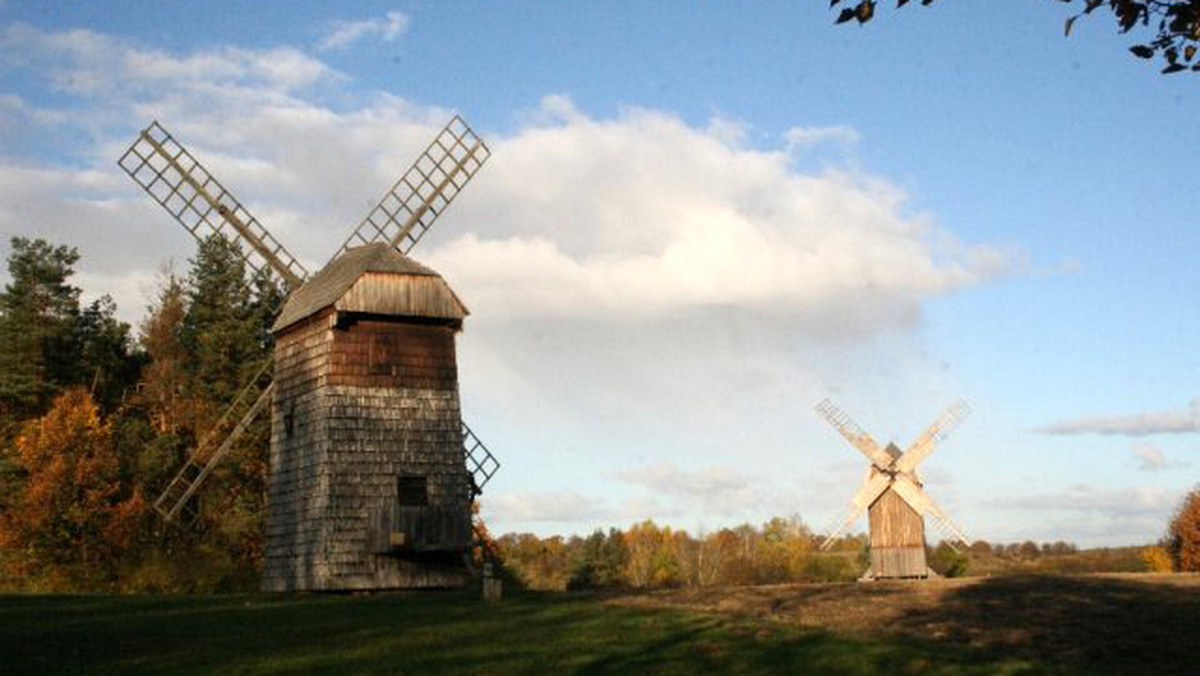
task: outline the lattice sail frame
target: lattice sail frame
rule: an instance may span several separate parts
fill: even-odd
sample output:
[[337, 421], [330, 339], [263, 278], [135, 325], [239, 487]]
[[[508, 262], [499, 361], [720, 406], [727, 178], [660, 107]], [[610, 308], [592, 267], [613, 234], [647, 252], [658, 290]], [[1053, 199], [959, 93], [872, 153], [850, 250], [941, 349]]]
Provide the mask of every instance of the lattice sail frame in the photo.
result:
[[462, 422], [463, 443], [467, 467], [472, 478], [470, 490], [470, 499], [473, 499], [482, 493], [483, 488], [500, 468], [500, 463], [490, 452], [483, 443], [473, 432], [466, 423]]
[[[232, 241], [248, 266], [257, 273], [270, 268], [293, 292], [308, 278], [308, 272], [204, 166], [156, 121], [151, 122], [118, 161], [119, 166], [181, 224], [200, 243], [213, 233]], [[339, 248], [333, 259], [352, 247], [385, 240], [405, 256], [412, 249], [491, 155], [486, 143], [456, 114]], [[268, 401], [275, 384], [261, 381], [269, 363], [244, 388], [154, 503], [154, 507], [168, 522], [181, 513], [191, 497]], [[469, 499], [476, 498], [501, 465], [461, 418], [464, 456], [471, 479]], [[249, 405], [236, 424], [225, 434], [235, 414]], [[240, 245], [242, 240], [249, 244], [249, 250]]]
[[410, 168], [386, 193], [335, 254], [334, 259], [352, 247], [385, 241], [405, 255], [416, 245], [437, 218], [453, 200], [490, 156], [490, 149], [459, 116], [455, 115], [422, 153]]
[[[203, 165], [174, 139], [158, 122], [154, 121], [143, 131], [118, 162], [119, 166], [201, 243], [211, 234], [219, 234], [236, 243], [241, 239], [250, 244], [249, 248], [237, 247], [248, 266], [258, 273], [266, 266], [283, 279], [291, 291], [299, 287], [309, 274], [304, 266], [287, 251]], [[233, 230], [237, 235], [230, 238], [228, 230]]]

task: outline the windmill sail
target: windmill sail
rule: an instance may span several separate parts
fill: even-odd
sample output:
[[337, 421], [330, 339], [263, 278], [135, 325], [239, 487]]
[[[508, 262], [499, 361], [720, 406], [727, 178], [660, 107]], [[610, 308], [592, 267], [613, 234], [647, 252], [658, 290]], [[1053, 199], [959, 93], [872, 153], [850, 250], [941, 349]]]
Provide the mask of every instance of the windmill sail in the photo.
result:
[[384, 240], [403, 254], [407, 255], [491, 155], [489, 148], [457, 114], [439, 133], [413, 164], [389, 190], [342, 245], [335, 257], [350, 248]]
[[118, 162], [119, 166], [200, 242], [213, 234], [219, 234], [236, 243], [248, 245], [238, 247], [248, 266], [258, 273], [266, 266], [284, 280], [290, 290], [297, 288], [307, 276], [307, 271], [246, 209], [237, 198], [203, 167], [175, 138], [156, 121], [142, 131]]

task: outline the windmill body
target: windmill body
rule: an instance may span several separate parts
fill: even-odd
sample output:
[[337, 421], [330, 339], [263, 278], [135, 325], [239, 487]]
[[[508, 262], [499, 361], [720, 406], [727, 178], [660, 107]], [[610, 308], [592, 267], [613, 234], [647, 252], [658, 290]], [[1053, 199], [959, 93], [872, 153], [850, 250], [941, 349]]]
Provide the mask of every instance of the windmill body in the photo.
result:
[[246, 263], [256, 271], [267, 270], [283, 281], [291, 293], [273, 327], [275, 357], [250, 380], [155, 501], [154, 507], [168, 522], [195, 508], [196, 492], [257, 416], [269, 407], [272, 424], [263, 588], [267, 590], [338, 590], [456, 586], [466, 580], [465, 555], [472, 541], [471, 503], [500, 466], [461, 418], [454, 340], [468, 311], [440, 275], [406, 256], [490, 156], [488, 146], [456, 115], [354, 230], [328, 265], [310, 279], [306, 270], [199, 161], [156, 122], [145, 128], [119, 161], [121, 167], [199, 241], [217, 235], [234, 242]]
[[952, 407], [903, 452], [892, 443], [882, 449], [874, 440], [828, 400], [823, 400], [815, 409], [870, 461], [862, 486], [854, 496], [849, 510], [829, 533], [821, 547], [828, 549], [840, 533], [857, 519], [865, 509], [868, 513], [868, 521], [871, 564], [863, 579], [918, 579], [937, 575], [928, 566], [926, 560], [925, 515], [929, 515], [937, 528], [947, 534], [950, 542], [969, 543], [961, 530], [925, 492], [915, 467], [934, 450], [934, 446], [967, 416], [970, 409], [962, 401]]
[[275, 387], [272, 405], [270, 497], [265, 542], [264, 590], [272, 591], [444, 587], [460, 585], [466, 576], [461, 558], [471, 543], [470, 502], [474, 494], [465, 462], [454, 342], [467, 311], [443, 278], [382, 243], [348, 249], [292, 295], [275, 324]]
[[[925, 555], [925, 530], [923, 517], [906, 502], [894, 488], [890, 487], [881, 493], [868, 508], [868, 521], [871, 565], [869, 573], [874, 578], [917, 578], [926, 576], [928, 568]], [[885, 473], [873, 465], [869, 469], [868, 481]], [[884, 450], [893, 457], [899, 457], [900, 451], [893, 443]]]

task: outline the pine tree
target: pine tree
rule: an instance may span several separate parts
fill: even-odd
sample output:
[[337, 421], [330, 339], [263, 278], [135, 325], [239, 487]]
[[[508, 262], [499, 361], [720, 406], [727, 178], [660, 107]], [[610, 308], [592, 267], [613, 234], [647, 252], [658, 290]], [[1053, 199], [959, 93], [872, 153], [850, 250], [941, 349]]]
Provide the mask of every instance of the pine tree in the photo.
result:
[[80, 290], [67, 282], [80, 255], [73, 247], [54, 246], [45, 241], [13, 237], [8, 265], [11, 281], [0, 295], [0, 404], [10, 426], [16, 422], [41, 413], [54, 395], [63, 387], [77, 380], [79, 361], [78, 327]]
[[237, 245], [215, 234], [200, 244], [186, 283], [186, 309], [180, 332], [180, 341], [189, 356], [188, 367], [196, 393], [213, 403], [215, 408], [221, 408], [232, 400], [248, 377], [260, 366], [264, 354], [255, 315], [253, 294], [246, 277], [246, 268]]

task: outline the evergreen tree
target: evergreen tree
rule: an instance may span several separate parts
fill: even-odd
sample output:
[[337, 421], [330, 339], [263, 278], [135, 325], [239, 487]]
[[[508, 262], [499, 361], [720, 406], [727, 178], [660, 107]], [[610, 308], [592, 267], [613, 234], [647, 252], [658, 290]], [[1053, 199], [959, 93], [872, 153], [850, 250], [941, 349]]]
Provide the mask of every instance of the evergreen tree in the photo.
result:
[[80, 254], [72, 247], [54, 246], [45, 241], [13, 237], [8, 265], [11, 281], [0, 295], [0, 405], [9, 425], [41, 413], [57, 391], [77, 379], [79, 363], [79, 289], [67, 283]]
[[121, 403], [126, 393], [136, 384], [141, 368], [146, 362], [146, 354], [133, 351], [129, 325], [116, 319], [116, 304], [106, 293], [83, 310], [78, 321], [78, 333], [80, 376], [85, 379], [81, 384], [87, 384], [96, 401], [105, 410], [111, 411]]
[[180, 341], [189, 358], [187, 366], [198, 394], [220, 408], [232, 400], [248, 377], [260, 366], [265, 353], [260, 338], [261, 332], [254, 306], [254, 295], [246, 276], [246, 267], [237, 245], [215, 234], [201, 243], [187, 279], [186, 292], [187, 308], [180, 331]]

